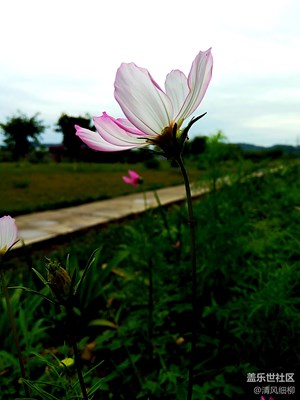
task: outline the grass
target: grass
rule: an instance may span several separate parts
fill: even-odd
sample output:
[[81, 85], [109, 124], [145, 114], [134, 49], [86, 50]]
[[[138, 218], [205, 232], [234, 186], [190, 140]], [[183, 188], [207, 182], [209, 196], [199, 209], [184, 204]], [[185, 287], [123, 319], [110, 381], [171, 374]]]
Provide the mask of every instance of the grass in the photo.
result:
[[[183, 184], [181, 173], [177, 167], [170, 167], [170, 163], [165, 160], [160, 160], [158, 169], [149, 169], [143, 163], [133, 164], [109, 164], [69, 163], [55, 163], [51, 162], [38, 164], [34, 164], [26, 162], [12, 163], [0, 163], [0, 192], [4, 195], [0, 196], [0, 215], [10, 215], [14, 216], [27, 213], [70, 206], [92, 201], [115, 197], [132, 193], [132, 187], [122, 182], [122, 176], [127, 174], [128, 169], [134, 169], [144, 178], [144, 184], [134, 190], [140, 191], [157, 189], [163, 187]], [[207, 164], [200, 156], [197, 161], [186, 161], [189, 176], [191, 181], [208, 180], [210, 173]], [[228, 161], [222, 163], [222, 169], [218, 168], [217, 176], [221, 175], [236, 173], [241, 167], [240, 163]], [[268, 162], [254, 163], [243, 161], [243, 169], [249, 171], [268, 168], [281, 162], [272, 163]]]
[[[2, 194], [0, 201], [0, 214], [9, 214], [14, 215], [36, 211], [68, 206], [96, 200], [110, 198], [131, 193], [133, 188], [122, 181], [122, 176], [127, 174], [128, 169], [134, 169], [144, 178], [144, 184], [138, 190], [156, 189], [161, 187], [182, 184], [181, 174], [178, 168], [170, 168], [168, 161], [160, 161], [160, 169], [148, 169], [142, 163], [136, 164], [111, 164], [63, 163], [59, 164], [51, 163], [40, 164], [20, 163], [0, 163], [0, 190]], [[190, 171], [191, 179], [195, 179], [199, 174], [198, 168], [192, 167]]]
[[[237, 175], [235, 183], [212, 193], [194, 205], [197, 231], [198, 273], [199, 282], [198, 299], [201, 311], [198, 323], [198, 345], [196, 355], [195, 398], [203, 400], [253, 399], [253, 385], [247, 382], [247, 373], [276, 373], [299, 372], [300, 288], [299, 250], [300, 224], [300, 165], [290, 165], [259, 179], [243, 181]], [[101, 231], [93, 230], [64, 244], [54, 245], [29, 254], [26, 250], [9, 253], [7, 277], [11, 285], [21, 284], [43, 291], [41, 284], [29, 271], [32, 266], [44, 274], [45, 256], [58, 260], [65, 266], [66, 255], [70, 252], [70, 266], [82, 270], [91, 252], [97, 247], [101, 249], [78, 297], [76, 316], [77, 335], [85, 372], [98, 365], [86, 379], [88, 388], [100, 387], [95, 392], [95, 400], [149, 400], [185, 400], [186, 376], [190, 346], [191, 312], [189, 301], [190, 291], [189, 235], [185, 208], [177, 206], [167, 211], [168, 230], [157, 210], [151, 210], [141, 218], [130, 222], [112, 225]], [[52, 307], [38, 297], [12, 289], [12, 298], [27, 366], [33, 385], [47, 391], [60, 400], [71, 399], [65, 392], [76, 379], [73, 370], [61, 371], [56, 360], [73, 355], [67, 343], [68, 323], [63, 309]], [[4, 339], [0, 365], [3, 400], [10, 400], [19, 395], [18, 372], [5, 313], [1, 313], [1, 335]], [[153, 278], [153, 297], [152, 320], [149, 308], [149, 270]], [[46, 395], [38, 394], [32, 385], [35, 400], [45, 400]]]

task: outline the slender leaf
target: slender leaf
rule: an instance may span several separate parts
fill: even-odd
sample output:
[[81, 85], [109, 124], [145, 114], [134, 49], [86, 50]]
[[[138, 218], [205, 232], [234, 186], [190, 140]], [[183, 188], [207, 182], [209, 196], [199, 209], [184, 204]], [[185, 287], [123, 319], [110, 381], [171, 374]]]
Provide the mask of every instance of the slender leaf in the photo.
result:
[[117, 327], [117, 326], [114, 322], [104, 319], [98, 319], [91, 321], [89, 324], [89, 326], [101, 326], [108, 327], [116, 329]]
[[17, 289], [32, 293], [39, 296], [53, 304], [58, 304], [56, 300], [52, 299], [49, 297], [37, 291], [26, 287], [18, 286], [12, 286], [8, 288], [11, 289]]
[[81, 277], [76, 285], [75, 284], [74, 291], [74, 296], [80, 288], [80, 287], [86, 276], [90, 268], [95, 261], [96, 257], [95, 256], [96, 253], [100, 251], [100, 248], [94, 250], [90, 257], [86, 266]]

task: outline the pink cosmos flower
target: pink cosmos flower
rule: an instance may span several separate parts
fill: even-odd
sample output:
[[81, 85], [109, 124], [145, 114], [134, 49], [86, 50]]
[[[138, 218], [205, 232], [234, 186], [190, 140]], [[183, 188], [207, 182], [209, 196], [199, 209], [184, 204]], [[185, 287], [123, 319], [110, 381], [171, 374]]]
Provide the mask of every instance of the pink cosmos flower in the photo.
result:
[[183, 134], [183, 143], [187, 135], [181, 128], [183, 121], [189, 117], [197, 108], [203, 99], [212, 76], [213, 59], [210, 48], [205, 52], [200, 51], [193, 62], [187, 78], [181, 70], [173, 70], [166, 76], [164, 92], [146, 69], [138, 67], [135, 63], [122, 63], [116, 74], [115, 85], [115, 97], [126, 117], [115, 119], [104, 112], [101, 116], [92, 118], [96, 128], [96, 132], [75, 125], [76, 134], [90, 147], [96, 150], [107, 152], [119, 151], [142, 147], [152, 144], [158, 144], [166, 153], [174, 143], [174, 135], [178, 141]]
[[134, 186], [137, 186], [142, 183], [142, 179], [136, 172], [132, 170], [128, 170], [128, 172], [129, 176], [123, 176], [122, 178], [124, 182], [130, 184]]
[[[264, 396], [261, 396], [260, 400], [266, 400]], [[269, 400], [274, 400], [274, 398], [272, 397], [270, 397]]]
[[14, 219], [9, 216], [3, 216], [0, 220], [0, 255], [4, 255], [18, 240], [18, 230]]

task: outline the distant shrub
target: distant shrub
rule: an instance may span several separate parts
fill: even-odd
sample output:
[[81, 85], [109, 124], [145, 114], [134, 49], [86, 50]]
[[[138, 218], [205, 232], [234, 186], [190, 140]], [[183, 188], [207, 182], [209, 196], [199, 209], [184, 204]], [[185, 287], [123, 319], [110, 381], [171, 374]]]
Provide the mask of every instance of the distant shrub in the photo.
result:
[[283, 156], [283, 150], [279, 148], [277, 149], [266, 150], [258, 151], [244, 151], [242, 154], [244, 159], [246, 159], [254, 161], [261, 161], [266, 159], [270, 159], [272, 160], [280, 158]]
[[48, 150], [45, 148], [41, 147], [41, 148], [36, 149], [32, 152], [30, 154], [28, 157], [28, 161], [31, 163], [37, 164], [40, 163], [47, 161], [49, 154]]
[[158, 170], [161, 167], [160, 162], [157, 158], [151, 158], [153, 159], [149, 159], [145, 161], [143, 162], [145, 163], [143, 163], [146, 168]]
[[17, 181], [13, 182], [13, 187], [17, 189], [24, 189], [28, 187], [29, 187], [29, 181], [24, 180], [22, 181]]

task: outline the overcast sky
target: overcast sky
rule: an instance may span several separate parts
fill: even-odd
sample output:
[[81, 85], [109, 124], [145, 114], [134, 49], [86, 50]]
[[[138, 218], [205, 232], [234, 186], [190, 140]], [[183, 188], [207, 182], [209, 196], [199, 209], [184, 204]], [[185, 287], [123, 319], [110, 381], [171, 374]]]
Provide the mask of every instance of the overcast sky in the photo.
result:
[[231, 143], [244, 142], [260, 145], [287, 144], [300, 145], [300, 0], [208, 0], [152, 0], [147, 2], [140, 0], [42, 0], [7, 0], [2, 2], [0, 30], [0, 123], [19, 110], [32, 117], [37, 111], [49, 127], [43, 137], [43, 142], [61, 142], [61, 135], [53, 132], [55, 123], [63, 112], [73, 116], [88, 114], [99, 115], [104, 111], [115, 117], [123, 117], [122, 113], [113, 95], [116, 70], [122, 62], [135, 62], [138, 66], [147, 68], [156, 81], [163, 88], [166, 75], [173, 69], [180, 69], [187, 75], [193, 60], [198, 52], [212, 47], [214, 62], [213, 77], [204, 99], [195, 115], [206, 112], [206, 116], [198, 122], [194, 133], [209, 135], [221, 129]]

